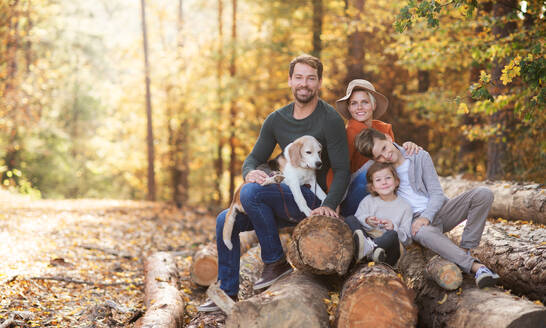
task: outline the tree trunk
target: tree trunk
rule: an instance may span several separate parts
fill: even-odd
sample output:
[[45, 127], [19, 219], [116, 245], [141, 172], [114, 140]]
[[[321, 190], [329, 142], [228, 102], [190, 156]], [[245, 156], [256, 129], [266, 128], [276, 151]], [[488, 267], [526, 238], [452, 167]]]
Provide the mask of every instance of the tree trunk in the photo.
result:
[[[497, 132], [489, 138], [487, 154], [488, 161], [487, 166], [487, 179], [492, 180], [497, 180], [504, 177], [504, 162], [506, 155], [506, 140], [510, 118], [510, 112], [513, 110], [509, 108], [501, 108], [490, 117], [490, 123], [493, 128], [497, 128]], [[504, 2], [494, 2], [492, 9], [494, 18], [498, 21], [493, 25], [492, 32], [497, 40], [501, 40], [514, 32], [517, 27], [516, 23], [511, 21], [507, 22], [503, 21], [518, 8], [518, 1], [514, 0], [508, 0]], [[502, 83], [500, 79], [504, 67], [508, 58], [495, 58], [492, 64], [491, 79], [492, 89], [490, 93], [495, 98], [501, 95], [506, 94], [508, 90], [507, 86]]]
[[[524, 295], [532, 299], [537, 299], [546, 304], [546, 247], [545, 243], [546, 229], [542, 228], [531, 230], [531, 226], [516, 226], [500, 223], [487, 223], [479, 246], [472, 251], [473, 255], [490, 268], [498, 273], [501, 277], [501, 282], [504, 287], [519, 295]], [[449, 233], [450, 238], [459, 243], [463, 232], [463, 226], [458, 226]]]
[[494, 200], [489, 215], [495, 217], [500, 217], [510, 220], [520, 220], [531, 221], [542, 224], [546, 224], [546, 190], [537, 184], [520, 185], [502, 181], [488, 182], [479, 182], [449, 177], [441, 177], [440, 181], [445, 193], [448, 197], [452, 198], [468, 190], [481, 186], [489, 188], [494, 194]]
[[439, 287], [432, 281], [426, 278], [425, 268], [427, 259], [421, 246], [416, 245], [409, 247], [404, 257], [400, 260], [399, 265], [408, 286], [413, 289], [416, 294], [416, 302], [419, 308], [418, 327], [493, 327], [497, 328], [512, 327], [539, 327], [546, 321], [546, 309], [542, 306], [506, 293], [499, 289], [493, 288], [478, 289], [475, 285], [474, 279], [467, 275], [463, 283], [462, 288], [456, 291], [447, 291]]
[[320, 59], [322, 48], [322, 44], [321, 40], [323, 21], [323, 10], [324, 6], [323, 4], [323, 0], [312, 0], [313, 12], [313, 41], [312, 39], [313, 46], [312, 55]]
[[[236, 170], [236, 143], [235, 139], [236, 121], [236, 104], [235, 97], [232, 96], [230, 107], [230, 116], [229, 120], [230, 124], [229, 126], [230, 134], [229, 142], [230, 150], [230, 157], [229, 170], [230, 174], [229, 183], [229, 188], [230, 202], [235, 190], [235, 177], [238, 173]], [[233, 83], [236, 75], [236, 48], [237, 26], [237, 0], [232, 0], [232, 33], [231, 37], [232, 45], [231, 44], [232, 53], [230, 67], [230, 75]]]
[[[190, 269], [190, 277], [193, 282], [201, 286], [208, 286], [217, 280], [218, 267], [217, 250], [215, 242], [206, 245], [197, 251], [193, 257]], [[240, 234], [240, 245], [241, 255], [244, 254], [257, 243], [257, 237], [253, 230], [248, 232], [244, 232]]]
[[414, 296], [412, 291], [407, 288], [391, 267], [384, 265], [368, 266], [368, 263], [363, 263], [351, 273], [344, 283], [336, 315], [336, 327], [340, 328], [351, 327], [383, 327], [387, 328], [396, 327], [415, 327], [417, 320], [417, 308], [413, 300]]
[[354, 248], [352, 234], [349, 228], [342, 220], [326, 216], [314, 216], [305, 219], [299, 223], [293, 231], [292, 238], [288, 246], [288, 256], [292, 264], [300, 270], [314, 274], [327, 275], [336, 273], [340, 275], [346, 274], [353, 256]]
[[[218, 103], [217, 116], [218, 122], [222, 122], [224, 120], [223, 99], [222, 86], [223, 66], [224, 55], [223, 52], [223, 0], [218, 0], [218, 49], [217, 72], [217, 93]], [[217, 141], [218, 143], [216, 151], [215, 168], [216, 172], [215, 183], [215, 188], [217, 195], [217, 205], [221, 206], [223, 203], [221, 184], [224, 168], [223, 158], [222, 155], [224, 143], [223, 127], [220, 123], [217, 128]]]
[[[245, 300], [229, 304], [228, 307], [221, 306], [227, 314], [226, 327], [239, 327], [243, 328], [250, 327], [270, 328], [279, 327], [329, 327], [329, 317], [324, 299], [328, 298], [328, 290], [324, 281], [319, 277], [296, 271], [276, 282], [266, 291]], [[213, 298], [220, 307], [221, 302]]]
[[140, 328], [150, 327], [151, 328], [175, 328], [183, 326], [184, 308], [184, 301], [178, 289], [179, 276], [177, 267], [173, 257], [169, 253], [163, 252], [157, 252], [147, 258], [144, 266], [145, 278], [145, 296], [144, 300], [147, 310], [143, 317], [137, 321], [136, 326]]
[[154, 154], [152, 114], [150, 83], [149, 61], [148, 56], [148, 48], [147, 37], [145, 0], [141, 0], [141, 16], [142, 24], [143, 46], [144, 57], [145, 77], [146, 99], [147, 130], [147, 143], [148, 165], [147, 186], [148, 184], [148, 200], [155, 201], [156, 197], [155, 179], [154, 160]]
[[365, 45], [366, 33], [358, 30], [355, 26], [359, 25], [360, 19], [360, 15], [365, 15], [364, 10], [365, 0], [350, 0], [348, 3], [348, 7], [356, 12], [355, 17], [348, 17], [349, 32], [348, 37], [348, 51], [346, 63], [346, 69], [347, 71], [344, 85], [347, 85], [352, 80], [365, 78], [364, 71]]

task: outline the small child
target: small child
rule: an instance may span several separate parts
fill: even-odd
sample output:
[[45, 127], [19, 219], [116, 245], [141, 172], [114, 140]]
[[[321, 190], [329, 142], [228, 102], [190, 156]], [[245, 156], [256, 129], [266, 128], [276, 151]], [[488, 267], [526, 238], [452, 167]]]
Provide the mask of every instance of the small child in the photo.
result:
[[[373, 259], [375, 253], [381, 253], [381, 248], [385, 254], [385, 262], [394, 267], [400, 256], [399, 241], [405, 246], [411, 245], [412, 208], [406, 201], [396, 195], [397, 190], [400, 183], [396, 170], [391, 164], [377, 162], [371, 165], [366, 173], [367, 183], [370, 194], [361, 201], [354, 216], [350, 216], [345, 219], [353, 232], [356, 247], [355, 256], [357, 262], [366, 257]], [[382, 235], [374, 239], [369, 238], [378, 235], [377, 228]]]

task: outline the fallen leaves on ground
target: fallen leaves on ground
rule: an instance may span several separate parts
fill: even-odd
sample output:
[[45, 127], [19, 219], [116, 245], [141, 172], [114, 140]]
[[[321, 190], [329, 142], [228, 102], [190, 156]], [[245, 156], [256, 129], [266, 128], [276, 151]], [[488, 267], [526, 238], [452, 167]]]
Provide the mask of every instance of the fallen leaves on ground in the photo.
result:
[[0, 200], [0, 324], [10, 319], [15, 321], [14, 327], [130, 327], [145, 311], [143, 304], [143, 262], [147, 256], [157, 251], [174, 251], [181, 277], [180, 286], [186, 302], [186, 323], [195, 315], [195, 306], [205, 298], [204, 289], [192, 284], [189, 278], [190, 256], [197, 247], [214, 239], [215, 219], [203, 211], [181, 209], [162, 203], [103, 200], [71, 200], [53, 201], [49, 200], [33, 201], [24, 198], [6, 199]]

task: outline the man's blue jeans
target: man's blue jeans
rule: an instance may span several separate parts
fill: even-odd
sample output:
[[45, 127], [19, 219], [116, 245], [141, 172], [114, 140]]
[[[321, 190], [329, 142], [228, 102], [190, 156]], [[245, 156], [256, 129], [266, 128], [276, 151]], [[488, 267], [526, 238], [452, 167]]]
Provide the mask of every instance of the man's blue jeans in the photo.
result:
[[[254, 183], [244, 184], [240, 194], [241, 202], [247, 214], [238, 213], [235, 222], [231, 239], [234, 247], [231, 251], [226, 247], [222, 239], [224, 222], [228, 210], [223, 211], [217, 216], [216, 228], [218, 259], [218, 278], [221, 282], [220, 288], [230, 296], [237, 295], [239, 287], [240, 251], [239, 232], [255, 230], [261, 247], [261, 255], [263, 263], [273, 263], [283, 258], [284, 254], [278, 232], [278, 228], [295, 225], [306, 216], [298, 209], [288, 185], [282, 184], [275, 184], [264, 186]], [[308, 187], [301, 186], [301, 190], [308, 205], [311, 209], [319, 207], [322, 203]]]
[[347, 194], [345, 198], [340, 207], [340, 212], [341, 216], [346, 217], [350, 216], [355, 214], [362, 199], [369, 194], [367, 187], [367, 183], [366, 176], [367, 171], [363, 171], [350, 183]]

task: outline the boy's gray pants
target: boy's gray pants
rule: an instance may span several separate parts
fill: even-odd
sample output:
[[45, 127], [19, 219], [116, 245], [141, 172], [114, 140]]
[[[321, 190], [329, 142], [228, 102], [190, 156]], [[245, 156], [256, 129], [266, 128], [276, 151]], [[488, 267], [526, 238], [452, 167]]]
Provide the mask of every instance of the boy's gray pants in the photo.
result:
[[[464, 272], [470, 273], [472, 265], [475, 260], [462, 248], [469, 249], [474, 248], [478, 246], [484, 229], [486, 219], [492, 204], [494, 197], [492, 191], [484, 187], [477, 187], [445, 202], [441, 209], [437, 212], [431, 224], [423, 227], [412, 238], [421, 245], [430, 249], [445, 259], [457, 264]], [[466, 219], [467, 221], [462, 236], [460, 247], [453, 243], [444, 233], [451, 230]], [[420, 217], [415, 215], [414, 218]]]

